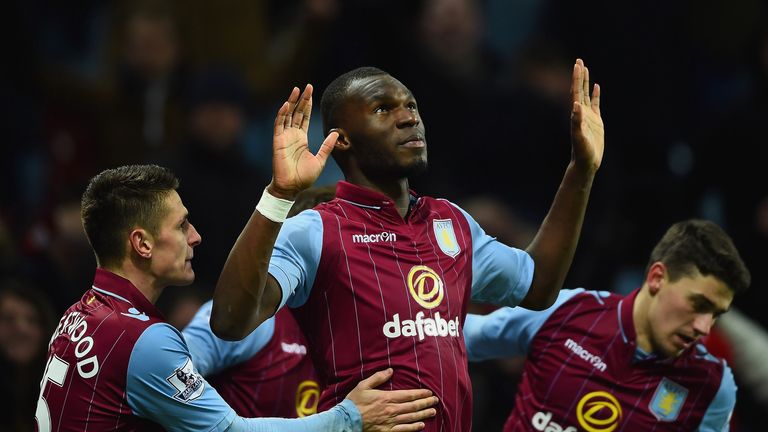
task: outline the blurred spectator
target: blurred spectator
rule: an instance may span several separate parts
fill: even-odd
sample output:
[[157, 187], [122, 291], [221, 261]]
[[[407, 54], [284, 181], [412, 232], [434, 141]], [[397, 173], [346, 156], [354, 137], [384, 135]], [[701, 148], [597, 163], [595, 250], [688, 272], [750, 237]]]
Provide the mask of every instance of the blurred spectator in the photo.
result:
[[[168, 163], [182, 180], [180, 190], [190, 214], [190, 219], [204, 234], [202, 246], [195, 250], [196, 274], [196, 285], [208, 290], [209, 297], [231, 248], [247, 219], [254, 210], [252, 202], [269, 182], [271, 177], [248, 164], [243, 154], [244, 146], [243, 138], [248, 117], [249, 93], [242, 76], [234, 70], [221, 66], [213, 66], [196, 72], [190, 81], [189, 91], [186, 95], [186, 130], [178, 158], [170, 159]], [[267, 134], [263, 145], [271, 145]]]
[[698, 140], [704, 160], [696, 175], [705, 192], [711, 196], [716, 208], [742, 252], [745, 261], [752, 271], [754, 288], [734, 302], [746, 315], [755, 319], [763, 326], [768, 326], [768, 317], [764, 310], [765, 299], [764, 290], [768, 283], [768, 268], [765, 264], [765, 252], [768, 248], [768, 177], [764, 168], [768, 163], [768, 148], [765, 144], [768, 139], [768, 52], [768, 27], [764, 27], [755, 35], [750, 52], [749, 63], [752, 80], [750, 98], [732, 109], [721, 120], [702, 128]]
[[500, 142], [495, 130], [488, 126], [500, 121], [507, 106], [502, 102], [504, 97], [500, 84], [504, 71], [502, 60], [488, 47], [484, 38], [485, 22], [480, 2], [473, 0], [427, 0], [418, 4], [412, 24], [417, 36], [403, 36], [402, 49], [407, 60], [395, 65], [393, 70], [389, 70], [414, 92], [425, 124], [430, 125], [426, 137], [429, 146], [429, 171], [424, 175], [412, 179], [415, 188], [431, 195], [444, 195], [450, 199], [459, 199], [472, 191], [485, 186], [481, 178], [476, 178], [469, 182], [459, 174], [465, 170], [468, 163], [475, 163], [474, 156], [466, 149], [468, 144], [481, 145], [499, 152], [508, 142]]
[[45, 292], [53, 303], [57, 311], [63, 310], [82, 295], [82, 288], [91, 282], [94, 274], [95, 258], [85, 235], [80, 218], [80, 191], [84, 188], [72, 185], [58, 194], [48, 216], [36, 222], [23, 240], [24, 252], [26, 257], [20, 270], [28, 279], [34, 281], [36, 285], [44, 288]]
[[6, 223], [5, 219], [0, 213], [0, 274], [10, 274], [11, 270], [17, 265], [17, 260], [18, 258], [16, 253], [14, 241], [10, 233], [9, 228]]
[[183, 125], [182, 103], [181, 99], [186, 77], [186, 68], [183, 58], [183, 49], [179, 34], [179, 22], [172, 1], [144, 0], [135, 2], [121, 2], [115, 9], [113, 52], [108, 59], [109, 79], [107, 93], [108, 100], [104, 115], [103, 131], [108, 151], [104, 155], [106, 166], [151, 161], [161, 157], [172, 157], [180, 138]]
[[4, 387], [0, 395], [0, 431], [27, 431], [34, 430], [35, 412], [40, 389], [39, 384], [45, 365], [48, 340], [56, 324], [54, 313], [47, 299], [34, 286], [22, 281], [5, 279], [0, 284], [0, 380]]
[[336, 21], [341, 5], [338, 0], [303, 0], [286, 2], [271, 0], [264, 1], [232, 0], [223, 3], [204, 0], [178, 0], [176, 2], [184, 39], [191, 61], [198, 67], [219, 63], [228, 64], [244, 74], [246, 85], [258, 102], [267, 105], [281, 99], [284, 88], [295, 83], [314, 82], [315, 76], [311, 73], [315, 68], [315, 64], [324, 56], [334, 54], [327, 49], [326, 35]]

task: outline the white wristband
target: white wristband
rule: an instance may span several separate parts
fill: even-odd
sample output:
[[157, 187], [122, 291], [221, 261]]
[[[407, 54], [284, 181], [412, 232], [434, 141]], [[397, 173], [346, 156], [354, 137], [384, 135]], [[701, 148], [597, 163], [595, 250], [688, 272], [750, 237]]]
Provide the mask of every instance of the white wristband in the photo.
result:
[[256, 208], [263, 216], [272, 221], [278, 223], [283, 223], [285, 220], [294, 202], [292, 201], [275, 197], [268, 192], [265, 187], [261, 198], [256, 207]]

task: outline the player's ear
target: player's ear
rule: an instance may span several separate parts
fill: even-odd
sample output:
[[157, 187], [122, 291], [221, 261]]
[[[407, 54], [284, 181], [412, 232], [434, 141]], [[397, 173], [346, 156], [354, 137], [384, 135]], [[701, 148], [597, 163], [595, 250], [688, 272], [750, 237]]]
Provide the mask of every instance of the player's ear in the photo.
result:
[[657, 261], [650, 266], [648, 271], [646, 275], [646, 280], [645, 282], [648, 286], [650, 294], [654, 295], [658, 293], [666, 276], [667, 269], [663, 262]]
[[137, 228], [132, 230], [129, 236], [130, 245], [132, 250], [140, 257], [147, 259], [151, 258], [152, 252], [153, 239], [149, 232], [141, 228]]
[[333, 128], [328, 132], [338, 132], [338, 137], [334, 146], [334, 150], [339, 150], [344, 151], [349, 148], [350, 144], [349, 136], [343, 128]]

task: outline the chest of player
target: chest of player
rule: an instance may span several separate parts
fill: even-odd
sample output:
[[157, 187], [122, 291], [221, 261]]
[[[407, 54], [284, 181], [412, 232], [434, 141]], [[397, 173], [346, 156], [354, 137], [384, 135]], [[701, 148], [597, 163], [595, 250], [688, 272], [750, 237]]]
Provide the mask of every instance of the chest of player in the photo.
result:
[[407, 223], [393, 224], [375, 214], [352, 215], [348, 212], [344, 218], [333, 214], [323, 214], [323, 249], [312, 293], [321, 292], [332, 300], [342, 302], [352, 300], [360, 306], [378, 310], [387, 310], [389, 314], [406, 314], [413, 319], [420, 310], [426, 315], [440, 312], [444, 319], [448, 314], [457, 315], [468, 297], [471, 285], [471, 238], [465, 221], [436, 213], [431, 217], [412, 216]]
[[570, 322], [554, 327], [544, 327], [531, 346], [531, 360], [526, 368], [528, 390], [536, 394], [535, 401], [520, 420], [530, 424], [536, 430], [546, 431], [609, 430], [692, 430], [696, 428], [713, 397], [716, 386], [702, 384], [698, 368], [683, 360], [667, 361], [634, 361], [636, 346], [624, 338], [614, 311], [607, 313], [596, 311], [587, 315], [573, 314]]

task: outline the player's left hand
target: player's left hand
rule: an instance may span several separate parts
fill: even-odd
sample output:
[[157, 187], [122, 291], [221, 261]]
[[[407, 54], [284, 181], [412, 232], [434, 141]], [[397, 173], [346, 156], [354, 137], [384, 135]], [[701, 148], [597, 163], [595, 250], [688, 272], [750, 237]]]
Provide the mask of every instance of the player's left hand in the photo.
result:
[[364, 432], [396, 431], [401, 432], [419, 431], [423, 429], [426, 425], [421, 421], [436, 415], [436, 410], [431, 407], [438, 402], [438, 398], [432, 395], [432, 391], [425, 389], [401, 390], [384, 391], [375, 389], [391, 378], [394, 371], [391, 368], [377, 372], [370, 377], [362, 381], [346, 397], [355, 403], [362, 417]]
[[589, 80], [589, 71], [581, 59], [577, 59], [572, 73], [571, 96], [572, 107], [571, 119], [572, 160], [577, 166], [594, 173], [600, 166], [604, 150], [604, 127], [600, 109], [600, 99], [601, 87], [595, 83], [590, 97]]

